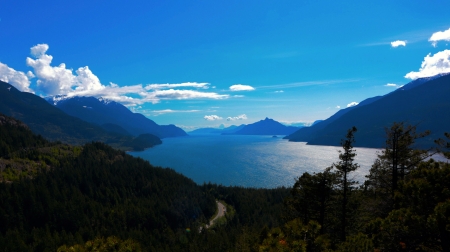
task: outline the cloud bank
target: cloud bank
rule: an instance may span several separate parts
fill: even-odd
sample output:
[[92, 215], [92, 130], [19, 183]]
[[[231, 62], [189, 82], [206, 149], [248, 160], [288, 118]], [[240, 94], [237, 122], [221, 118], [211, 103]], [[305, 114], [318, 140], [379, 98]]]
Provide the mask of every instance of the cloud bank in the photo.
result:
[[433, 76], [438, 74], [450, 72], [450, 50], [445, 50], [435, 54], [431, 56], [431, 53], [426, 56], [425, 57], [418, 72], [413, 72], [415, 71], [410, 72], [404, 76], [406, 78], [414, 80], [414, 79]]
[[[39, 44], [30, 48], [31, 57], [26, 57], [26, 64], [34, 70], [26, 73], [9, 68], [6, 64], [0, 63], [0, 79], [13, 85], [21, 91], [32, 92], [36, 91], [42, 95], [46, 96], [63, 95], [68, 97], [79, 96], [89, 96], [102, 97], [128, 105], [133, 106], [149, 102], [153, 103], [157, 103], [161, 100], [211, 99], [226, 99], [230, 97], [228, 94], [221, 94], [214, 92], [208, 92], [204, 90], [209, 89], [209, 83], [199, 83], [195, 82], [156, 84], [120, 86], [113, 83], [106, 85], [102, 84], [99, 79], [91, 70], [88, 66], [80, 67], [76, 70], [68, 68], [63, 62], [57, 66], [52, 65], [53, 57], [47, 53], [50, 47], [46, 44]], [[37, 78], [35, 90], [30, 89], [30, 78]]]
[[229, 87], [230, 91], [252, 91], [256, 89], [252, 87], [252, 86], [240, 84], [237, 84], [233, 85]]
[[428, 41], [431, 42], [434, 47], [436, 47], [438, 42], [441, 41], [450, 41], [450, 28], [444, 31], [440, 31], [433, 33], [431, 37], [430, 37]]
[[394, 41], [390, 43], [392, 47], [396, 48], [397, 47], [402, 46], [406, 46], [407, 41], [405, 40], [398, 40]]
[[25, 92], [33, 92], [30, 88], [30, 82], [29, 78], [33, 78], [35, 76], [30, 72], [26, 74], [23, 72], [14, 70], [14, 69], [7, 66], [7, 65], [0, 62], [0, 80], [8, 83], [12, 85], [19, 90]]

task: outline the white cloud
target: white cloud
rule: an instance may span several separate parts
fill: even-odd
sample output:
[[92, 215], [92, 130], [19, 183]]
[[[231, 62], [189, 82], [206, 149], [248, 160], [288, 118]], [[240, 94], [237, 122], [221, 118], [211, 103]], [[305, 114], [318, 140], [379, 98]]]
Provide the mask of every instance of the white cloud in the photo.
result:
[[169, 84], [170, 83], [164, 84], [149, 84], [145, 86], [145, 89], [148, 90], [167, 89], [168, 88], [189, 87], [200, 88], [204, 89], [208, 89], [210, 84], [211, 83], [205, 83], [189, 82], [185, 82], [187, 83]]
[[445, 50], [435, 54], [431, 56], [431, 53], [427, 55], [424, 59], [418, 72], [412, 72], [408, 73], [403, 77], [415, 80], [414, 79], [433, 76], [438, 74], [450, 72], [450, 50]]
[[406, 46], [407, 41], [405, 40], [395, 40], [397, 41], [390, 42], [391, 46], [395, 48], [401, 46]]
[[16, 70], [7, 66], [7, 65], [0, 62], [0, 80], [1, 80], [10, 84], [15, 87], [20, 91], [29, 92], [33, 93], [29, 86], [30, 86], [30, 82], [29, 77], [25, 73], [20, 71], [16, 71]]
[[277, 90], [279, 91], [275, 91], [275, 93], [284, 93], [284, 91], [282, 90]]
[[399, 87], [399, 85], [391, 83], [387, 83], [387, 84], [383, 86], [390, 87]]
[[202, 98], [215, 99], [224, 99], [229, 97], [229, 95], [222, 95], [212, 92], [201, 92], [193, 90], [181, 90], [169, 89], [167, 90], [157, 90], [153, 92], [147, 93], [146, 96], [150, 98], [161, 99], [175, 99], [179, 100], [190, 99], [198, 99]]
[[360, 81], [360, 79], [343, 79], [341, 80], [331, 80], [311, 81], [299, 82], [283, 84], [271, 85], [263, 86], [259, 86], [258, 89], [279, 89], [284, 88], [282, 89], [292, 88], [321, 85], [327, 85], [343, 83], [356, 82]]
[[246, 120], [247, 118], [248, 117], [244, 114], [234, 117], [227, 117], [227, 121], [243, 120]]
[[236, 84], [231, 86], [228, 88], [232, 91], [252, 91], [256, 89], [252, 87], [252, 86], [240, 84]]
[[219, 116], [215, 115], [206, 115], [205, 114], [204, 119], [209, 121], [222, 120], [223, 118]]
[[165, 109], [163, 110], [152, 110], [151, 112], [159, 115], [163, 114], [172, 113], [188, 113], [199, 112], [199, 110], [175, 110], [169, 109]]
[[36, 57], [38, 58], [39, 57], [44, 54], [45, 54], [45, 53], [49, 48], [50, 47], [46, 44], [39, 44], [37, 45], [32, 47], [31, 50], [31, 54]]
[[350, 107], [352, 107], [357, 105], [360, 104], [356, 102], [352, 102], [348, 104], [347, 103], [347, 108]]
[[60, 94], [64, 94], [71, 91], [73, 86], [76, 84], [76, 76], [74, 76], [71, 69], [67, 69], [64, 63], [60, 64], [59, 66], [55, 67], [50, 66], [53, 59], [53, 57], [44, 53], [48, 50], [49, 46], [44, 44], [40, 44], [31, 48], [31, 54], [37, 58], [34, 59], [27, 57], [26, 61], [27, 65], [33, 68], [36, 75], [38, 79], [37, 84], [39, 88], [47, 94], [52, 95]]
[[30, 71], [28, 71], [27, 74], [26, 74], [29, 79], [31, 79], [35, 77], [35, 75]]
[[342, 108], [338, 105], [335, 107], [338, 109]]
[[238, 98], [242, 98], [246, 96], [242, 95], [233, 95], [233, 97]]
[[428, 41], [431, 42], [434, 47], [436, 47], [437, 43], [440, 41], [450, 41], [450, 27], [449, 29], [444, 31], [440, 31], [433, 33], [431, 37], [430, 37]]
[[27, 65], [33, 68], [34, 74], [29, 72], [29, 76], [36, 76], [38, 89], [46, 95], [66, 95], [70, 97], [75, 96], [91, 96], [102, 97], [131, 106], [146, 103], [146, 102], [157, 103], [161, 100], [167, 100], [174, 99], [178, 100], [193, 99], [224, 99], [229, 98], [229, 95], [224, 95], [213, 92], [204, 92], [196, 90], [176, 89], [177, 88], [187, 88], [208, 89], [210, 84], [206, 83], [189, 82], [170, 84], [149, 84], [144, 87], [140, 84], [120, 87], [119, 85], [112, 83], [109, 85], [103, 85], [95, 74], [90, 70], [88, 66], [78, 68], [74, 74], [72, 69], [68, 69], [63, 62], [58, 66], [51, 66], [53, 56], [46, 54], [49, 47], [47, 44], [40, 44], [31, 48], [31, 53], [36, 59], [27, 57]]

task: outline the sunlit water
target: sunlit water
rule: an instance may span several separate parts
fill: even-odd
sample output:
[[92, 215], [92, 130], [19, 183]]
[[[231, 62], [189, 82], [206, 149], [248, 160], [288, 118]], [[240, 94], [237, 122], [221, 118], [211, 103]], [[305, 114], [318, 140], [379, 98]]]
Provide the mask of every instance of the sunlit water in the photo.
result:
[[[289, 142], [280, 138], [272, 138], [272, 136], [239, 136], [204, 135], [200, 136], [193, 136], [163, 139], [163, 144], [140, 152], [130, 152], [132, 156], [137, 156], [149, 161], [153, 166], [170, 167], [199, 183], [210, 182], [225, 185], [265, 188], [274, 188], [280, 186], [292, 186], [296, 178], [304, 172], [320, 172], [338, 161], [338, 150], [342, 150], [342, 147], [308, 145], [298, 142]], [[357, 156], [355, 160], [361, 167], [351, 175], [357, 180], [362, 181], [376, 158], [378, 149], [364, 148], [356, 148]]]

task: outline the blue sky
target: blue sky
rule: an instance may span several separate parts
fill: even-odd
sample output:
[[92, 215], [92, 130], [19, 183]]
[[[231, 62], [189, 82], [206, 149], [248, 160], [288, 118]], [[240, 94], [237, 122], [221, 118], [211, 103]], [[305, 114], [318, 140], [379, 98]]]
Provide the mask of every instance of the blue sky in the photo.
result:
[[0, 2], [0, 79], [9, 82], [21, 90], [44, 96], [60, 94], [71, 96], [80, 95], [102, 96], [122, 103], [134, 111], [142, 113], [160, 124], [174, 124], [188, 130], [198, 127], [251, 123], [268, 117], [287, 123], [309, 123], [319, 119], [325, 119], [341, 109], [370, 97], [386, 94], [416, 78], [450, 71], [450, 1], [358, 1], [105, 1], [7, 1]]

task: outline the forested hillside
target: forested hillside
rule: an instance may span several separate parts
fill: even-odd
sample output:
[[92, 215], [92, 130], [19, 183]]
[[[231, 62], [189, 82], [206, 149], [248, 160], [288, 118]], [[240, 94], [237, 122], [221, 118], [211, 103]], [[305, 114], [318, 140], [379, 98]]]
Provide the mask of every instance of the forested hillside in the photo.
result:
[[[353, 146], [358, 132], [356, 128], [351, 128], [343, 138], [339, 161], [319, 173], [305, 173], [297, 178], [293, 188], [263, 189], [228, 187], [212, 184], [197, 185], [190, 179], [172, 170], [154, 167], [147, 162], [101, 143], [90, 143], [83, 146], [75, 146], [47, 141], [41, 137], [33, 135], [26, 125], [12, 118], [1, 116], [0, 121], [0, 246], [5, 251], [111, 251], [450, 251], [450, 164], [427, 159], [431, 153], [450, 150], [450, 135], [443, 136], [436, 148], [425, 150], [412, 149], [414, 142], [428, 136], [429, 132], [417, 132], [414, 126], [396, 123], [386, 130], [386, 145], [373, 165], [364, 184], [358, 184], [353, 178], [353, 172], [360, 167], [353, 160], [357, 154]], [[216, 211], [216, 199], [227, 203], [227, 215], [220, 221], [208, 229], [205, 225]]]
[[[78, 249], [89, 241], [112, 243], [117, 242], [125, 246], [131, 245], [144, 251], [241, 251], [243, 247], [256, 249], [260, 241], [259, 231], [280, 225], [283, 200], [288, 195], [288, 189], [248, 189], [237, 187], [226, 187], [209, 184], [199, 186], [190, 179], [171, 170], [151, 166], [148, 162], [128, 155], [101, 143], [92, 143], [81, 146], [73, 146], [45, 141], [42, 137], [33, 135], [24, 124], [11, 118], [3, 117], [9, 123], [0, 123], [2, 153], [0, 159], [0, 247], [6, 251], [56, 251], [59, 247], [63, 251], [77, 244]], [[209, 229], [199, 228], [205, 225], [216, 210], [215, 199], [221, 199], [235, 209], [234, 214], [226, 216], [226, 221]]]
[[18, 119], [27, 124], [31, 131], [44, 137], [50, 140], [73, 144], [81, 144], [92, 141], [99, 141], [104, 142], [116, 148], [127, 150], [140, 150], [143, 148], [148, 148], [161, 143], [160, 139], [156, 136], [150, 137], [142, 137], [139, 139], [126, 135], [121, 134], [116, 131], [106, 130], [99, 125], [95, 125], [74, 117], [70, 116], [59, 109], [51, 105], [39, 96], [26, 92], [21, 92], [11, 85], [0, 80], [0, 113]]

